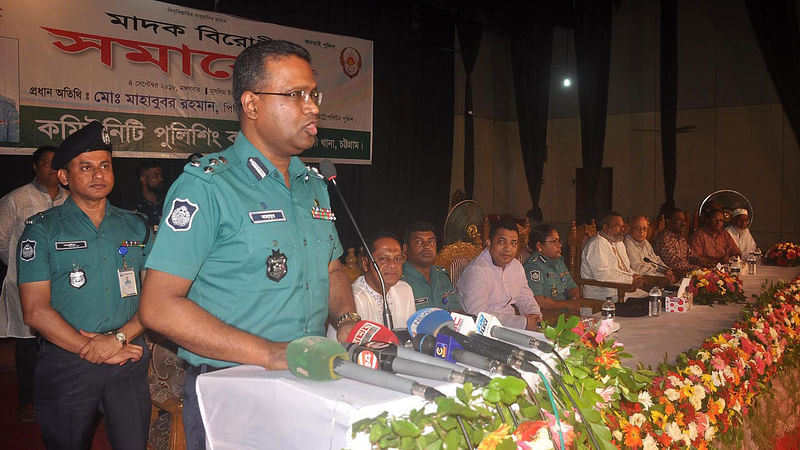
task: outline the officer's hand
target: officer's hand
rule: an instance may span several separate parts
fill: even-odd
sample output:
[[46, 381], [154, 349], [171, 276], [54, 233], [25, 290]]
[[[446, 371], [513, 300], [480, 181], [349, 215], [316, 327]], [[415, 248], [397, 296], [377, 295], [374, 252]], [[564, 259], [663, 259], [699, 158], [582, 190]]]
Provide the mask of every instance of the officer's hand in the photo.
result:
[[527, 321], [526, 326], [526, 330], [534, 331], [538, 329], [538, 324], [542, 319], [542, 314], [526, 314]]
[[337, 338], [338, 342], [343, 343], [347, 343], [347, 338], [355, 323], [351, 322], [347, 322], [340, 327], [337, 331]]
[[83, 359], [95, 364], [100, 364], [117, 353], [123, 348], [122, 343], [117, 340], [114, 335], [109, 335], [87, 332], [83, 330], [78, 331], [90, 340], [79, 350], [79, 356]]
[[135, 362], [142, 358], [143, 353], [143, 349], [141, 346], [133, 344], [128, 344], [110, 358], [106, 359], [103, 363], [108, 364], [117, 364], [121, 366], [129, 362]]

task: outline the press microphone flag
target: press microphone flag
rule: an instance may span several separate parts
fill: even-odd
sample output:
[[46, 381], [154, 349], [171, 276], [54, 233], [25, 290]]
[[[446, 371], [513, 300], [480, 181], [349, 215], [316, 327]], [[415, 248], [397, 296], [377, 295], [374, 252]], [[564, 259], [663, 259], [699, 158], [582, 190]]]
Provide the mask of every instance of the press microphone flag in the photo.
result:
[[362, 320], [354, 325], [346, 339], [349, 342], [358, 344], [362, 344], [373, 341], [390, 343], [396, 345], [400, 343], [396, 335], [386, 327], [374, 322]]
[[416, 395], [431, 401], [444, 395], [436, 389], [390, 373], [370, 369], [351, 362], [345, 349], [335, 341], [319, 336], [306, 336], [290, 342], [287, 347], [287, 361], [290, 372], [299, 377], [318, 381], [333, 380], [341, 377], [408, 394]]

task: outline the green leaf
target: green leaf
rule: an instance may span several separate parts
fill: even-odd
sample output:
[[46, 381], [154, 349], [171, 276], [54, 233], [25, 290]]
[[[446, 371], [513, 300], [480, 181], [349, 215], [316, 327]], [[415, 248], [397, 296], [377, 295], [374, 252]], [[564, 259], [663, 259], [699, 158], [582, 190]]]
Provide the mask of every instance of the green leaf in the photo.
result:
[[397, 420], [392, 423], [392, 430], [398, 435], [402, 437], [415, 437], [419, 436], [420, 432], [420, 428], [415, 424], [407, 420]]
[[385, 437], [378, 442], [378, 445], [382, 448], [395, 448], [399, 447], [400, 443], [400, 438], [396, 437]]
[[562, 379], [565, 384], [567, 384], [571, 385], [575, 384], [575, 379], [572, 375], [568, 374], [563, 374]]
[[588, 422], [599, 422], [603, 419], [602, 418], [599, 412], [596, 410], [592, 408], [582, 408], [581, 411]]
[[440, 450], [442, 449], [443, 441], [438, 439], [428, 444], [424, 447], [424, 450]]
[[552, 341], [555, 341], [557, 334], [556, 330], [552, 327], [549, 326], [545, 328], [545, 332], [544, 333], [547, 338]]
[[443, 449], [458, 449], [460, 444], [462, 440], [460, 433], [455, 430], [451, 430], [446, 436], [444, 442]]
[[580, 320], [578, 316], [571, 316], [566, 322], [566, 329], [571, 330], [576, 327], [579, 321]]
[[517, 446], [513, 439], [509, 437], [507, 437], [501, 441], [495, 448], [497, 449], [495, 450], [516, 450]]
[[527, 385], [525, 381], [519, 378], [512, 376], [508, 376], [502, 378], [498, 384], [500, 388], [511, 395], [515, 396], [515, 397], [520, 395], [524, 392]]
[[453, 417], [443, 417], [439, 419], [438, 418], [438, 422], [442, 429], [443, 429], [447, 431], [451, 430], [457, 427], [458, 425], [457, 420]]
[[402, 437], [401, 440], [400, 448], [405, 450], [409, 450], [414, 449], [415, 445], [415, 442], [413, 438], [409, 437]]
[[492, 403], [496, 403], [501, 400], [500, 399], [500, 391], [495, 389], [485, 389], [482, 394], [484, 399], [488, 402]]
[[463, 388], [459, 387], [456, 390], [456, 396], [461, 402], [466, 404], [469, 403], [469, 399], [470, 400], [468, 395]]
[[378, 442], [386, 433], [387, 430], [380, 426], [377, 425], [372, 427], [369, 438], [372, 443]]

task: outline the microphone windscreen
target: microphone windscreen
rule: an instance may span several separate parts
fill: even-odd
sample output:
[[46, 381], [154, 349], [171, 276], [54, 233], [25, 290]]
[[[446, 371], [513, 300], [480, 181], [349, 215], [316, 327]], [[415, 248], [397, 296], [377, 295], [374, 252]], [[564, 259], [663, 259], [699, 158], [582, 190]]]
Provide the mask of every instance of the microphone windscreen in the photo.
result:
[[438, 308], [424, 308], [414, 313], [407, 321], [407, 326], [409, 333], [413, 336], [420, 334], [431, 334], [436, 335], [439, 329], [444, 325], [448, 325], [452, 327], [453, 322], [449, 312]]
[[329, 180], [337, 176], [337, 172], [335, 167], [333, 163], [328, 159], [323, 159], [320, 163], [319, 169], [325, 179]]
[[333, 371], [333, 363], [337, 358], [348, 359], [347, 351], [337, 342], [320, 336], [306, 336], [290, 342], [287, 347], [287, 362], [290, 371], [297, 377], [319, 381], [325, 381], [341, 378]]
[[470, 315], [451, 312], [450, 314], [454, 323], [454, 327], [456, 331], [462, 334], [468, 334], [476, 331], [476, 322], [474, 318]]
[[362, 344], [373, 341], [389, 343], [398, 345], [399, 341], [396, 335], [391, 330], [384, 326], [374, 322], [362, 320], [354, 325], [347, 337], [346, 340], [351, 343]]

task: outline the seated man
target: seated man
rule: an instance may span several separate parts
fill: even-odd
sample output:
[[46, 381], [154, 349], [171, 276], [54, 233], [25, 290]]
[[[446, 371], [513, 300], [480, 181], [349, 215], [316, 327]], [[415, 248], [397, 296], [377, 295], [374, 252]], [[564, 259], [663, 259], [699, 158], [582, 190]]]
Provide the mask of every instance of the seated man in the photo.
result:
[[677, 277], [682, 277], [693, 270], [699, 268], [700, 260], [695, 256], [683, 234], [686, 226], [686, 220], [684, 212], [676, 208], [666, 213], [666, 229], [654, 237], [653, 242], [653, 246], [656, 254], [660, 256], [664, 263], [671, 268]]
[[561, 241], [557, 230], [548, 224], [541, 224], [533, 227], [530, 232], [529, 243], [534, 251], [524, 264], [525, 272], [528, 278], [528, 283], [540, 307], [545, 310], [558, 309], [574, 314], [579, 314], [580, 306], [576, 300], [580, 297], [580, 291], [573, 279], [561, 255], [562, 250]]
[[485, 249], [465, 268], [459, 280], [457, 288], [464, 310], [470, 314], [485, 312], [495, 315], [505, 327], [509, 327], [535, 330], [542, 317], [540, 308], [527, 282], [523, 266], [515, 257], [519, 240], [518, 224], [508, 219], [500, 219], [491, 226]]
[[[401, 247], [399, 240], [392, 232], [380, 232], [366, 241], [383, 277], [386, 290], [386, 297], [392, 316], [394, 328], [406, 328], [407, 319], [416, 312], [413, 293], [411, 286], [401, 280], [403, 259]], [[383, 316], [384, 306], [380, 279], [378, 273], [365, 255], [361, 260], [362, 269], [365, 274], [356, 279], [352, 284], [352, 288], [356, 309], [362, 320], [368, 320], [383, 324]], [[332, 328], [329, 328], [329, 338], [331, 334]]]
[[[648, 293], [642, 290], [643, 281], [640, 275], [630, 269], [630, 263], [623, 242], [623, 217], [614, 211], [601, 218], [601, 231], [595, 236], [589, 239], [583, 247], [580, 272], [581, 278], [599, 281], [632, 284], [638, 288], [635, 292], [626, 293], [625, 299], [632, 298], [646, 297]], [[583, 297], [602, 300], [611, 298], [615, 302], [619, 300], [617, 289], [596, 286], [584, 285], [583, 290]]]
[[[676, 280], [673, 271], [666, 266], [660, 257], [656, 255], [651, 244], [647, 240], [646, 238], [649, 227], [649, 221], [645, 216], [638, 215], [630, 218], [630, 230], [624, 239], [625, 248], [630, 262], [630, 266], [632, 270], [641, 275], [664, 276], [673, 284]], [[652, 262], [645, 262], [645, 258]]]
[[425, 222], [417, 222], [410, 225], [406, 232], [403, 247], [403, 253], [407, 256], [402, 268], [402, 279], [412, 287], [415, 301], [416, 309], [435, 307], [451, 311], [461, 310], [459, 297], [455, 290], [445, 269], [433, 264], [437, 254], [437, 242], [433, 226]]
[[724, 221], [724, 216], [722, 211], [718, 209], [713, 209], [705, 213], [706, 220], [703, 226], [691, 235], [689, 239], [689, 244], [692, 250], [700, 259], [704, 265], [709, 266], [719, 263], [724, 264], [728, 262], [730, 258], [740, 255], [740, 250], [729, 233], [723, 231]]
[[740, 256], [744, 259], [746, 259], [756, 250], [757, 245], [752, 236], [749, 229], [749, 215], [747, 209], [739, 208], [732, 211], [732, 224], [726, 227], [726, 231], [730, 234], [736, 244], [739, 248], [741, 252]]

